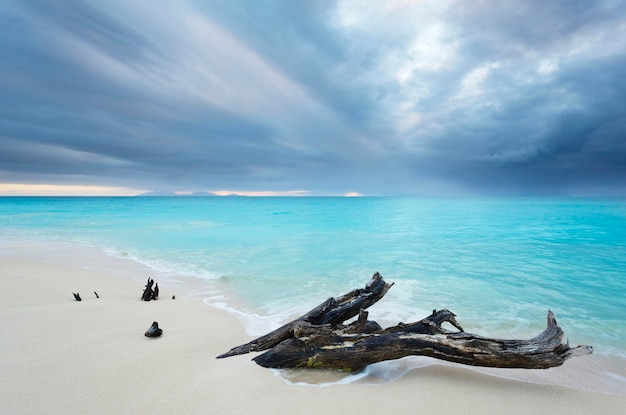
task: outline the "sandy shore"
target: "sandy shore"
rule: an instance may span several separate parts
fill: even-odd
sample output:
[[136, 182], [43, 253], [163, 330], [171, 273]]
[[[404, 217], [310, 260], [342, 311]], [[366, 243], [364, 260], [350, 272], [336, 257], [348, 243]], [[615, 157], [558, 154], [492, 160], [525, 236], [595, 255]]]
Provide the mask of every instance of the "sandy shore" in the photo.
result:
[[[137, 264], [130, 265], [87, 248], [55, 245], [0, 245], [0, 400], [3, 414], [156, 414], [167, 413], [256, 414], [422, 413], [521, 414], [536, 413], [557, 414], [622, 413], [626, 405], [626, 396], [584, 392], [559, 386], [547, 386], [496, 378], [459, 367], [435, 365], [413, 370], [395, 381], [380, 385], [355, 383], [326, 386], [300, 386], [288, 384], [272, 372], [251, 362], [251, 355], [218, 360], [214, 357], [250, 339], [234, 315], [206, 306], [199, 297], [186, 296], [186, 285], [172, 281], [160, 283], [161, 299], [145, 303], [138, 299], [149, 270]], [[156, 339], [145, 338], [143, 333], [155, 319], [164, 330], [164, 335]], [[81, 293], [83, 302], [74, 301], [72, 291]]]

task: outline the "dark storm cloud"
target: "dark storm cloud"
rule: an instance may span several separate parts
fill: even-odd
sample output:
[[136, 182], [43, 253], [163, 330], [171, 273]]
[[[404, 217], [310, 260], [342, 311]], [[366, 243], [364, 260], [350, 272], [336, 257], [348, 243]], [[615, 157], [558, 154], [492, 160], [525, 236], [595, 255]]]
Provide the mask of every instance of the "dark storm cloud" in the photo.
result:
[[572, 2], [418, 1], [360, 2], [218, 1], [214, 2], [32, 1], [5, 1], [0, 7], [0, 21], [4, 34], [0, 39], [0, 182], [74, 184], [78, 183], [176, 190], [309, 190], [313, 193], [386, 193], [626, 194], [626, 32], [626, 5], [621, 1]]
[[362, 71], [379, 52], [374, 48], [371, 49], [371, 56], [363, 55], [356, 57], [358, 61], [347, 62], [355, 56], [349, 56], [348, 46], [342, 36], [333, 25], [334, 1], [294, 2], [273, 0], [258, 2], [240, 2], [222, 1], [210, 2], [201, 6], [242, 37], [265, 57], [287, 72], [289, 76], [305, 88], [327, 107], [342, 114], [352, 123], [362, 124], [367, 121], [368, 114], [376, 109], [376, 103], [370, 99], [372, 93], [371, 88], [354, 87], [349, 73], [341, 70], [343, 66], [355, 66]]

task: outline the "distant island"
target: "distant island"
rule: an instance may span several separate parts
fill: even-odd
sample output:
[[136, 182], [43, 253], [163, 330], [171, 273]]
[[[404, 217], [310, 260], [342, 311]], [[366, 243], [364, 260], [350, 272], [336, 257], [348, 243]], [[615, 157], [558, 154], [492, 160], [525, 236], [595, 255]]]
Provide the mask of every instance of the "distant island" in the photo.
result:
[[219, 196], [213, 193], [200, 191], [201, 192], [195, 192], [188, 194], [180, 194], [170, 191], [152, 191], [136, 195], [138, 197], [216, 197]]

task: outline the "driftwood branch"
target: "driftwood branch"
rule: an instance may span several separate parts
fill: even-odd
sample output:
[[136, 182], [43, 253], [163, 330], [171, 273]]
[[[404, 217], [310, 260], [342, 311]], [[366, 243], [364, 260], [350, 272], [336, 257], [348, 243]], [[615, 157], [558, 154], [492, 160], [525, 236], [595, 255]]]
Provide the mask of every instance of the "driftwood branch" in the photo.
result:
[[323, 326], [327, 325], [331, 327], [350, 319], [359, 314], [360, 311], [365, 309], [372, 305], [382, 298], [393, 284], [386, 284], [380, 274], [376, 272], [364, 289], [356, 289], [337, 298], [330, 298], [304, 315], [263, 336], [243, 345], [234, 348], [218, 357], [223, 358], [258, 351], [267, 350], [290, 338], [295, 337], [307, 326], [321, 326], [316, 330], [323, 330]]
[[[580, 346], [571, 349], [568, 344], [562, 344], [563, 332], [557, 323], [552, 311], [548, 311], [546, 330], [530, 340], [509, 340], [489, 338], [465, 332], [456, 319], [455, 314], [448, 310], [434, 310], [431, 315], [417, 322], [406, 324], [402, 323], [384, 330], [377, 323], [367, 320], [368, 313], [363, 310], [381, 299], [393, 284], [386, 284], [380, 274], [376, 273], [364, 289], [352, 291], [344, 296], [329, 299], [301, 317], [264, 336], [232, 349], [217, 358], [222, 358], [255, 351], [268, 350], [252, 360], [263, 367], [280, 368], [322, 367], [349, 370], [359, 369], [373, 363], [415, 355], [426, 356], [467, 365], [506, 368], [542, 369], [561, 365], [570, 357], [592, 353], [592, 346]], [[458, 330], [453, 332], [441, 326], [446, 322]], [[359, 319], [348, 325], [341, 324], [357, 315]]]

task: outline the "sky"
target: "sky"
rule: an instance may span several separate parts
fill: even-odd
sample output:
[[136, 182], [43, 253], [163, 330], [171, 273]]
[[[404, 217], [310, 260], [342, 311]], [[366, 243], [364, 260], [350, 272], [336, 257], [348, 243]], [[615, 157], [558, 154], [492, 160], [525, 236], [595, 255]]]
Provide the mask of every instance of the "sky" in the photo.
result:
[[0, 195], [31, 194], [134, 194], [155, 190], [187, 193], [199, 191], [259, 195], [399, 195], [626, 196], [626, 1], [526, 0], [380, 0], [376, 1], [122, 0], [93, 1], [3, 0], [0, 8]]

